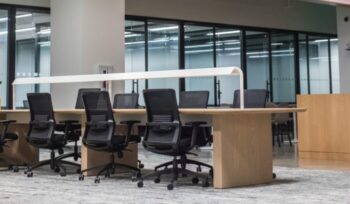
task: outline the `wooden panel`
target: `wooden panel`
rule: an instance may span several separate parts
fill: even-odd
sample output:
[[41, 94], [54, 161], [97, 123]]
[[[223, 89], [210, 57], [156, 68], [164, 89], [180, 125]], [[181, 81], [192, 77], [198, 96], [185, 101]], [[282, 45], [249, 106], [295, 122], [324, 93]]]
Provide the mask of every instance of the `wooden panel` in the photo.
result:
[[255, 115], [234, 115], [216, 116], [213, 118], [214, 130], [213, 146], [214, 148], [213, 157], [214, 167], [214, 188], [226, 188], [238, 186], [253, 185], [258, 184], [267, 183], [272, 181], [272, 148], [271, 137], [272, 133], [271, 128], [271, 114], [257, 114]]
[[9, 130], [7, 131], [15, 133], [18, 135], [18, 140], [6, 143], [9, 146], [4, 148], [4, 152], [0, 154], [0, 160], [6, 161], [5, 162], [1, 164], [4, 166], [9, 164], [16, 165], [22, 165], [27, 164], [31, 165], [37, 163], [39, 160], [39, 150], [33, 146], [28, 143], [27, 144], [26, 137], [28, 129], [28, 125], [19, 124], [9, 125]]
[[298, 107], [307, 107], [307, 111], [298, 114], [298, 126], [299, 150], [303, 158], [335, 159], [344, 159], [350, 157], [350, 95], [346, 94], [338, 94], [334, 95], [302, 95], [297, 97], [297, 103]]

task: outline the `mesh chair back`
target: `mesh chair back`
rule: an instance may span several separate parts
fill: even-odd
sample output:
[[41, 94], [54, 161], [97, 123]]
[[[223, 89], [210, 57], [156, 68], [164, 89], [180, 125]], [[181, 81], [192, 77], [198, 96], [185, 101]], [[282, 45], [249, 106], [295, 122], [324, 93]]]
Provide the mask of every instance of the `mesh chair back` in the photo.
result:
[[[112, 138], [115, 126], [115, 121], [113, 116], [113, 112], [110, 99], [108, 92], [104, 91], [97, 92], [85, 92], [83, 95], [83, 99], [87, 120], [88, 123], [94, 123], [93, 127], [87, 127], [84, 138], [91, 141], [109, 142]], [[109, 126], [107, 123], [108, 121], [112, 122]]]
[[[53, 135], [55, 123], [54, 113], [52, 104], [51, 95], [48, 93], [29, 93], [27, 95], [29, 106], [30, 111], [31, 121], [36, 123], [30, 125], [30, 130], [28, 135], [30, 139], [48, 140]], [[50, 124], [46, 123], [51, 120], [54, 122]]]
[[178, 121], [180, 120], [179, 115], [178, 108], [175, 91], [172, 89], [150, 89], [148, 90], [144, 90], [143, 92], [146, 106], [148, 121], [151, 122], [169, 122]]
[[186, 91], [180, 93], [180, 98], [179, 107], [182, 108], [207, 108], [208, 104], [209, 95], [209, 91]]
[[75, 109], [84, 109], [83, 94], [87, 92], [95, 92], [102, 91], [98, 88], [81, 88], [83, 89], [79, 89], [77, 98], [76, 102]]
[[131, 109], [138, 108], [138, 104], [139, 94], [137, 93], [132, 93], [128, 94], [116, 94], [114, 98], [113, 108], [118, 109]]
[[[244, 93], [244, 107], [247, 108], [265, 108], [266, 104], [267, 96], [267, 91], [263, 89], [252, 89], [248, 90], [245, 90]], [[235, 108], [239, 108], [240, 106], [240, 90], [236, 90], [234, 93], [234, 98], [233, 107]]]
[[179, 140], [180, 128], [181, 124], [177, 122], [177, 125], [166, 125], [161, 123], [164, 122], [172, 123], [175, 121], [179, 121], [179, 115], [176, 97], [175, 91], [171, 89], [154, 89], [152, 90], [145, 90], [143, 91], [145, 102], [148, 120], [148, 122], [158, 123], [159, 125], [146, 128], [145, 136], [143, 141], [145, 145], [146, 149], [150, 149], [159, 148], [164, 150], [171, 149], [170, 145]]

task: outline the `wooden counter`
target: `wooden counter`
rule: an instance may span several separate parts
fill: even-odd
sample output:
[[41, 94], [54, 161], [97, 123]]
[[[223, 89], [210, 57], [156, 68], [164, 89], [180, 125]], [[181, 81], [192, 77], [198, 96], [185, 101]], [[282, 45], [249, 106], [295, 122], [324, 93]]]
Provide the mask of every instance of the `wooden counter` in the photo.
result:
[[297, 96], [297, 107], [307, 107], [307, 112], [299, 113], [298, 116], [298, 127], [299, 155], [301, 159], [320, 159], [331, 160], [350, 161], [350, 94], [335, 94], [333, 95], [301, 95]]

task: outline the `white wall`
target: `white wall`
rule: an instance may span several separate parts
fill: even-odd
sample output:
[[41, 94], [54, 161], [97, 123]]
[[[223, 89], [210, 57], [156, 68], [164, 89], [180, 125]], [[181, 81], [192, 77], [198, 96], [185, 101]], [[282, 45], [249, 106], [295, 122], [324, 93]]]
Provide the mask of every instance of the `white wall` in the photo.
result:
[[[350, 7], [342, 6], [337, 6], [337, 17], [339, 45], [339, 60], [340, 88], [340, 92], [343, 93], [350, 93], [350, 82], [349, 78], [350, 74], [350, 51], [346, 51], [347, 47], [348, 46], [346, 45], [350, 43]], [[347, 22], [343, 21], [345, 17], [349, 17], [349, 21]]]
[[179, 19], [206, 22], [211, 22], [227, 24], [253, 26], [269, 28], [274, 28], [330, 33], [336, 33], [336, 10], [334, 6], [315, 4], [298, 1], [276, 0], [188, 0], [126, 0], [126, 15], [148, 16], [173, 19]]
[[[55, 76], [62, 75], [87, 74], [94, 74], [99, 72], [98, 64], [115, 66], [115, 72], [124, 72], [124, 24], [125, 8], [124, 0], [103, 0], [103, 4], [100, 0], [51, 0], [51, 24], [52, 28], [51, 51], [51, 75]], [[101, 87], [101, 83], [95, 84], [77, 84], [53, 85], [51, 91], [55, 108], [70, 108], [74, 107], [78, 88], [85, 87]], [[124, 90], [123, 84], [114, 84], [114, 92], [120, 92]]]
[[50, 0], [0, 0], [0, 3], [12, 4], [19, 5], [36, 6], [41, 7], [50, 7]]

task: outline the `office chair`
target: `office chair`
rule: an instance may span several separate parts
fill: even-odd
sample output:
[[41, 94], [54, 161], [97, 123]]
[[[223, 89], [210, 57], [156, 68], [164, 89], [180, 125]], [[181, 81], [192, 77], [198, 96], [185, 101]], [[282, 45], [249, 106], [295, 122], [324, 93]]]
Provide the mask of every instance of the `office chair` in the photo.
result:
[[[209, 91], [185, 91], [180, 93], [179, 107], [182, 108], [207, 108], [208, 104], [209, 96]], [[198, 127], [198, 133], [197, 137], [196, 146], [199, 147], [207, 145], [212, 143], [212, 141], [211, 126], [207, 126], [207, 122], [203, 121], [191, 121], [193, 122], [188, 122], [187, 121], [186, 126], [193, 126], [193, 123], [197, 123]], [[212, 166], [201, 162], [195, 161], [191, 161], [192, 163], [198, 165], [197, 169], [197, 173], [201, 171], [201, 166], [205, 166], [208, 167], [212, 172]]]
[[[148, 123], [146, 125], [146, 132], [143, 144], [146, 150], [163, 155], [172, 156], [173, 160], [164, 164], [165, 169], [161, 170], [157, 170], [153, 173], [146, 176], [145, 178], [156, 176], [155, 183], [160, 183], [160, 177], [165, 174], [172, 174], [172, 178], [170, 183], [167, 187], [168, 190], [172, 190], [180, 174], [193, 176], [192, 181], [193, 184], [197, 184], [199, 181], [198, 177], [203, 179], [202, 187], [209, 187], [209, 176], [194, 172], [186, 169], [186, 164], [191, 164], [192, 162], [186, 158], [186, 154], [190, 154], [190, 150], [194, 149], [198, 133], [197, 135], [199, 125], [194, 122], [192, 127], [187, 127], [182, 125], [179, 114], [175, 91], [171, 89], [156, 89], [152, 90], [143, 90], [146, 106]], [[137, 183], [139, 187], [143, 187], [143, 182], [142, 180]], [[172, 165], [172, 168], [167, 168], [168, 164]]]
[[[64, 121], [60, 121], [56, 126], [56, 130], [61, 131], [65, 131], [66, 133], [66, 138], [68, 142], [74, 142], [74, 146], [73, 157], [76, 162], [80, 157], [81, 159], [81, 152], [79, 151], [78, 144], [79, 139], [80, 141], [81, 131], [81, 124], [76, 120], [66, 120]], [[83, 98], [83, 94], [87, 92], [97, 92], [101, 90], [98, 88], [81, 88], [83, 89], [79, 89], [76, 101], [75, 109], [84, 109]]]
[[[127, 93], [123, 94], [115, 94], [114, 98], [113, 107], [115, 109], [135, 109], [139, 107], [138, 103], [139, 95], [138, 93]], [[126, 121], [121, 121], [121, 124], [126, 125], [127, 125], [128, 129], [128, 133], [127, 134], [131, 135], [131, 132], [134, 125], [139, 123], [142, 121], [134, 120], [130, 120]], [[139, 143], [141, 142], [141, 137], [136, 135], [133, 135], [131, 138], [135, 140], [134, 142]], [[138, 161], [138, 166], [140, 169], [144, 168], [144, 164], [139, 160]]]
[[[27, 141], [31, 144], [37, 147], [51, 150], [50, 159], [42, 161], [35, 165], [29, 167], [25, 173], [29, 177], [33, 177], [33, 170], [45, 165], [50, 165], [50, 168], [56, 172], [60, 172], [60, 176], [66, 176], [66, 169], [64, 164], [71, 165], [78, 167], [77, 171], [80, 171], [80, 165], [75, 163], [62, 160], [74, 156], [74, 153], [64, 154], [63, 148], [67, 143], [67, 132], [60, 132], [56, 131], [56, 123], [54, 115], [51, 97], [49, 93], [28, 93], [27, 96], [29, 104], [30, 112], [30, 118], [29, 129], [27, 137]], [[60, 156], [55, 157], [55, 151], [57, 150]]]
[[[2, 131], [0, 137], [0, 154], [4, 152], [4, 148], [8, 147], [7, 144], [9, 142], [15, 141], [19, 138], [18, 137], [15, 133], [9, 133], [8, 130], [9, 125], [16, 122], [17, 121], [11, 120], [0, 120], [0, 124], [2, 125]], [[8, 170], [13, 170], [14, 172], [18, 172], [19, 170], [18, 166], [10, 164], [8, 168], [10, 169]]]
[[[103, 91], [99, 92], [89, 92], [83, 94], [83, 98], [87, 120], [86, 125], [86, 129], [84, 133], [83, 140], [83, 144], [88, 148], [97, 151], [109, 152], [110, 154], [111, 161], [107, 164], [100, 166], [93, 167], [88, 169], [82, 170], [78, 180], [84, 180], [83, 173], [88, 171], [100, 169], [95, 179], [95, 183], [100, 183], [100, 176], [105, 173], [105, 177], [110, 177], [115, 171], [115, 169], [121, 167], [133, 171], [133, 180], [141, 178], [141, 173], [139, 168], [133, 167], [128, 165], [115, 162], [115, 158], [114, 153], [117, 153], [118, 158], [123, 158], [123, 151], [126, 151], [128, 144], [134, 141], [130, 138], [131, 136], [129, 131], [127, 135], [115, 135], [116, 131], [116, 126], [113, 114], [113, 112], [108, 92]], [[132, 129], [129, 125], [128, 130]]]
[[[265, 108], [266, 104], [267, 96], [267, 91], [263, 89], [247, 89], [249, 90], [244, 90], [244, 108]], [[240, 106], [240, 90], [236, 90], [234, 93], [233, 109], [234, 108], [239, 108]]]

